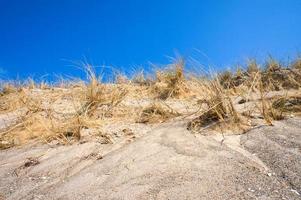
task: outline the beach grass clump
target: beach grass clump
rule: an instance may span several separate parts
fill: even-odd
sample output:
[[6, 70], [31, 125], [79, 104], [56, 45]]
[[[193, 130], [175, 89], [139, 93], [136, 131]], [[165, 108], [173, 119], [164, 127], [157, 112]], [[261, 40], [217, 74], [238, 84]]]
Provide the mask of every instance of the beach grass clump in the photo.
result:
[[185, 84], [185, 80], [184, 71], [185, 64], [183, 59], [179, 59], [181, 60], [177, 60], [174, 64], [168, 65], [166, 69], [162, 70], [157, 70], [156, 73], [156, 79], [155, 83], [151, 86], [151, 90], [154, 95], [158, 98], [164, 100], [165, 100], [170, 97], [178, 97], [187, 92], [187, 88]]
[[178, 113], [171, 108], [167, 106], [162, 103], [152, 103], [151, 105], [144, 107], [141, 111], [139, 116], [137, 120], [137, 122], [142, 123], [161, 123], [166, 121], [177, 116], [179, 116], [179, 113]]
[[204, 128], [214, 125], [219, 124], [224, 122], [236, 124], [240, 122], [241, 120], [238, 113], [234, 107], [231, 99], [227, 93], [227, 90], [223, 88], [218, 79], [213, 79], [215, 80], [211, 80], [199, 82], [200, 86], [206, 94], [206, 98], [199, 100], [199, 105], [203, 108], [199, 116], [188, 123], [188, 129], [190, 130], [197, 131]]

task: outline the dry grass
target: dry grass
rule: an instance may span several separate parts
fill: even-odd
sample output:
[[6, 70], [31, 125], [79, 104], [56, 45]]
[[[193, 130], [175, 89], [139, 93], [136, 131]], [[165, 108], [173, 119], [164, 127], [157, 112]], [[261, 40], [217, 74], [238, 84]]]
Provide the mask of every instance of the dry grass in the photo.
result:
[[220, 83], [225, 89], [232, 88], [234, 83], [233, 82], [233, 77], [232, 72], [231, 72], [227, 70], [223, 72], [218, 75], [218, 80], [219, 78]]
[[141, 71], [139, 71], [135, 72], [130, 81], [132, 83], [135, 85], [144, 86], [150, 86], [154, 81], [150, 78], [152, 77], [147, 77], [142, 69]]
[[[260, 97], [258, 103], [255, 104], [260, 113], [263, 118], [268, 125], [273, 125], [273, 120], [281, 120], [285, 118], [289, 114], [294, 113], [298, 113], [299, 111], [298, 109], [300, 105], [298, 105], [298, 96], [288, 96], [288, 90], [283, 89], [282, 84], [284, 82], [273, 82], [273, 84], [266, 84], [271, 82], [269, 78], [273, 79], [274, 74], [270, 75], [272, 77], [266, 77], [267, 74], [257, 73], [255, 77], [259, 77], [253, 80], [253, 87], [255, 88], [254, 93], [258, 93]], [[279, 96], [280, 95], [275, 95], [271, 97], [266, 97], [276, 88], [280, 88], [283, 93]], [[274, 67], [267, 70], [278, 71], [282, 69], [278, 67], [278, 64], [274, 63]], [[295, 105], [290, 108], [290, 112], [288, 112], [287, 107], [289, 105]], [[296, 90], [296, 94], [300, 91]], [[290, 101], [295, 102], [290, 104]], [[294, 88], [293, 86], [288, 88]], [[271, 71], [268, 73], [272, 73]], [[249, 88], [252, 89], [254, 88]]]
[[26, 99], [24, 102], [27, 109], [26, 115], [21, 118], [15, 126], [9, 127], [1, 133], [0, 140], [2, 145], [1, 148], [7, 148], [13, 146], [25, 144], [32, 140], [36, 140], [41, 141], [48, 143], [55, 140], [62, 144], [68, 144], [72, 142], [81, 138], [81, 129], [89, 127], [99, 126], [100, 122], [91, 119], [77, 113], [70, 114], [58, 113], [49, 106], [48, 108], [44, 108], [39, 104], [35, 104], [29, 100]]
[[285, 96], [278, 98], [274, 100], [273, 101], [271, 106], [274, 110], [275, 109], [284, 114], [293, 114], [300, 115], [301, 113], [301, 97], [300, 95], [298, 96]]
[[[5, 89], [0, 102], [5, 105], [4, 111], [7, 112], [22, 108], [26, 110], [26, 114], [19, 119], [16, 125], [10, 126], [1, 132], [0, 139], [1, 148], [8, 148], [12, 146], [24, 144], [32, 140], [42, 141], [47, 143], [56, 140], [63, 144], [67, 144], [81, 139], [81, 131], [85, 128], [99, 127], [102, 123], [102, 119], [114, 116], [115, 112], [119, 112], [116, 108], [125, 97], [128, 91], [119, 84], [102, 84], [99, 76], [97, 76], [92, 66], [86, 64], [85, 68], [87, 75], [88, 83], [80, 82], [65, 89], [47, 90], [47, 88], [36, 83], [31, 79], [18, 90], [11, 86], [11, 90]], [[72, 112], [62, 111], [58, 112], [55, 103], [57, 99], [65, 99], [65, 103], [66, 109], [70, 109], [70, 103], [72, 108]], [[76, 106], [79, 102], [82, 106]]]
[[[106, 105], [113, 107], [117, 105], [125, 95], [125, 91], [115, 88], [112, 90], [104, 89], [104, 86], [101, 85], [92, 68], [86, 68], [89, 78], [89, 83], [86, 85], [81, 84], [80, 87], [75, 90], [74, 100], [69, 101], [69, 104], [80, 99], [83, 103], [82, 109], [72, 109], [77, 111], [72, 114], [57, 113], [52, 106], [54, 100], [49, 93], [44, 93], [44, 90], [36, 92], [32, 91], [35, 89], [34, 83], [30, 82], [30, 87], [25, 87], [19, 92], [14, 91], [2, 97], [7, 99], [9, 104], [7, 107], [12, 110], [21, 107], [26, 109], [26, 115], [22, 117], [20, 121], [13, 127], [9, 127], [1, 133], [0, 139], [1, 143], [1, 148], [7, 148], [16, 145], [20, 145], [26, 143], [30, 140], [35, 139], [46, 142], [56, 140], [64, 144], [71, 143], [74, 139], [79, 140], [81, 136], [80, 132], [84, 128], [101, 124], [94, 119], [90, 119], [93, 113], [99, 106]], [[60, 90], [60, 99], [64, 94], [64, 90]]]
[[142, 110], [137, 120], [137, 122], [142, 123], [161, 123], [169, 119], [180, 115], [178, 113], [169, 107], [165, 104], [161, 103], [154, 103], [142, 109]]
[[291, 67], [292, 69], [301, 70], [301, 57], [298, 57], [291, 65]]
[[257, 64], [255, 60], [250, 60], [247, 65], [247, 69], [238, 68], [235, 74], [229, 71], [222, 72], [219, 76], [220, 84], [226, 89], [232, 89], [236, 92], [237, 88], [246, 87], [251, 87], [250, 82], [251, 84], [256, 76], [260, 75], [262, 83], [264, 88], [266, 88], [270, 91], [275, 91], [291, 89], [296, 89], [300, 88], [301, 84], [301, 68], [298, 67], [300, 62], [299, 60], [294, 61], [291, 65], [285, 66], [276, 60], [270, 57], [265, 64], [264, 69], [260, 69], [259, 65]]
[[299, 96], [277, 96], [279, 97], [274, 97], [270, 99], [266, 99], [265, 97], [262, 97], [261, 102], [261, 113], [265, 120], [268, 125], [273, 125], [273, 121], [276, 120], [282, 120], [286, 118], [287, 116], [298, 115], [300, 116], [301, 112], [301, 97]]
[[198, 131], [205, 128], [210, 127], [213, 125], [219, 124], [225, 122], [233, 124], [233, 126], [240, 123], [241, 119], [238, 113], [234, 107], [231, 99], [229, 95], [225, 89], [220, 84], [218, 79], [216, 79], [206, 82], [199, 82], [200, 86], [206, 94], [206, 98], [199, 101], [201, 108], [201, 113], [198, 117], [191, 121], [188, 125], [188, 129], [194, 131]]
[[123, 99], [126, 95], [128, 91], [121, 87], [116, 87], [113, 85], [109, 85], [101, 84], [100, 77], [97, 77], [97, 76], [94, 70], [91, 66], [87, 65], [86, 67], [86, 71], [89, 83], [87, 85], [83, 85], [81, 93], [79, 93], [82, 101], [85, 102], [82, 109], [82, 114], [90, 116], [92, 116], [96, 109], [102, 106], [106, 106], [109, 107], [108, 111], [111, 111], [113, 107], [117, 106]]
[[257, 63], [255, 59], [251, 59], [248, 61], [247, 68], [247, 73], [250, 75], [255, 74], [260, 71], [260, 68]]
[[278, 119], [282, 118], [282, 114], [277, 112], [276, 109], [275, 111], [271, 105], [271, 102], [264, 96], [266, 96], [263, 85], [262, 80], [261, 78], [259, 82], [260, 98], [260, 106], [257, 107], [260, 109], [260, 110], [263, 117], [268, 125], [272, 125], [272, 120], [275, 119], [277, 120]]
[[[197, 115], [188, 125], [188, 129], [197, 132], [201, 130], [212, 128], [230, 129], [237, 132], [248, 128], [247, 120], [252, 120], [255, 115], [247, 115], [243, 113], [259, 112], [260, 116], [267, 124], [272, 125], [274, 120], [280, 120], [290, 115], [301, 113], [301, 100], [299, 87], [301, 82], [300, 59], [286, 66], [272, 59], [267, 61], [264, 69], [261, 69], [255, 60], [251, 60], [245, 68], [241, 67], [237, 68], [236, 72], [227, 71], [214, 78], [206, 77], [196, 77], [188, 79], [184, 72], [185, 62], [181, 59], [161, 70], [157, 70], [153, 79], [146, 77], [143, 72], [136, 74], [131, 80], [122, 75], [116, 77], [115, 83], [102, 83], [101, 78], [90, 65], [84, 65], [88, 81], [78, 80], [67, 81], [63, 80], [55, 86], [47, 84], [42, 81], [37, 83], [31, 78], [22, 83], [15, 81], [3, 82], [1, 86], [0, 105], [0, 112], [2, 116], [17, 110], [24, 110], [23, 114], [19, 116], [16, 122], [0, 130], [0, 149], [25, 144], [33, 140], [48, 143], [55, 140], [63, 144], [67, 144], [80, 140], [83, 129], [92, 128], [99, 128], [105, 123], [113, 123], [117, 121], [124, 121], [136, 123], [162, 123], [185, 113], [170, 108], [169, 101], [178, 103], [186, 99], [191, 105], [198, 100], [198, 110], [194, 110], [189, 116]], [[292, 90], [297, 92], [293, 95], [287, 95], [286, 91], [281, 96], [267, 97], [273, 90], [287, 91]], [[255, 104], [255, 107], [246, 108], [242, 111], [237, 108], [237, 104]], [[234, 103], [234, 97], [239, 97], [244, 100]], [[61, 110], [57, 109], [61, 105]], [[106, 141], [111, 141], [108, 137]]]
[[17, 92], [18, 90], [17, 86], [13, 85], [15, 84], [9, 83], [4, 83], [2, 87], [1, 96], [7, 95], [13, 93]]
[[163, 70], [157, 70], [156, 73], [156, 82], [151, 86], [151, 90], [154, 95], [158, 98], [164, 100], [170, 97], [178, 97], [183, 94], [187, 93], [187, 88], [185, 84], [184, 70], [185, 64], [183, 59], [181, 59], [168, 66], [167, 69]]

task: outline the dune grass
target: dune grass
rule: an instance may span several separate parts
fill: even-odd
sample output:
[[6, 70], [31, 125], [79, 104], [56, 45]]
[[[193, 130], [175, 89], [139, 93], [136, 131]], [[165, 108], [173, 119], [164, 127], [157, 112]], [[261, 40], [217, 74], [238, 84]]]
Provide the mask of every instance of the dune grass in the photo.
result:
[[[228, 70], [212, 76], [192, 76], [188, 77], [185, 73], [185, 63], [183, 59], [179, 59], [163, 68], [156, 69], [153, 77], [146, 77], [142, 71], [131, 78], [119, 75], [115, 77], [115, 82], [105, 83], [101, 81], [101, 77], [90, 64], [83, 66], [87, 76], [86, 80], [75, 79], [71, 81], [60, 79], [59, 83], [48, 84], [44, 81], [36, 83], [32, 78], [25, 81], [2, 81], [0, 96], [0, 113], [3, 119], [0, 123], [5, 123], [5, 115], [19, 111], [13, 124], [7, 124], [0, 129], [0, 148], [6, 148], [27, 143], [34, 140], [48, 143], [55, 140], [62, 144], [68, 144], [81, 139], [82, 130], [94, 127], [100, 127], [105, 123], [113, 123], [117, 120], [148, 124], [161, 123], [180, 116], [185, 117], [194, 116], [188, 124], [188, 129], [197, 132], [217, 126], [235, 130], [244, 129], [250, 125], [246, 122], [256, 116], [245, 113], [258, 112], [268, 125], [272, 125], [274, 120], [280, 120], [293, 114], [299, 115], [301, 111], [300, 89], [301, 81], [301, 70], [299, 58], [287, 65], [283, 64], [270, 57], [262, 67], [254, 60], [250, 60], [246, 66], [236, 68], [234, 72]], [[184, 112], [175, 106], [185, 101], [191, 106], [198, 107], [194, 111]], [[237, 104], [249, 104], [255, 104], [252, 108], [242, 111]], [[273, 91], [283, 92], [279, 95], [271, 98], [267, 97]], [[239, 103], [234, 100], [241, 97]], [[143, 106], [138, 102], [144, 102]]]

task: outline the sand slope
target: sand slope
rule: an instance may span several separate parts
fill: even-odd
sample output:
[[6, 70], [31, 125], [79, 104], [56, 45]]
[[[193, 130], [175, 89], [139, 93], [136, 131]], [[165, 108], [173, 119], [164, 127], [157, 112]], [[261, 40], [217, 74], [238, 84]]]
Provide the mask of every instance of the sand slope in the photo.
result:
[[[301, 171], [301, 118], [292, 118], [284, 121], [275, 122], [275, 126], [270, 127], [264, 126], [256, 128], [243, 135], [226, 135], [224, 139], [221, 135], [213, 135], [205, 136], [192, 134], [186, 130], [186, 121], [176, 121], [163, 124], [151, 130], [141, 137], [132, 142], [119, 143], [104, 145], [97, 142], [89, 142], [67, 146], [32, 145], [16, 149], [16, 148], [0, 151], [0, 193], [3, 199], [142, 199], [301, 199], [300, 177]], [[40, 162], [28, 166], [24, 166], [29, 157], [37, 158]]]

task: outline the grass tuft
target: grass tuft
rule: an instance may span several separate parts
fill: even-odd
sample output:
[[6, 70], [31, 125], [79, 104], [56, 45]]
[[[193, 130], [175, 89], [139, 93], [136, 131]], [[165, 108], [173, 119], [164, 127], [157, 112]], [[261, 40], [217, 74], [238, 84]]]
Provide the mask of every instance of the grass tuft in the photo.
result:
[[206, 92], [207, 98], [199, 100], [200, 105], [204, 111], [196, 118], [189, 122], [188, 126], [188, 130], [199, 131], [200, 129], [226, 121], [234, 124], [241, 122], [239, 115], [233, 105], [233, 103], [227, 92], [220, 83], [219, 79], [215, 79], [207, 82], [198, 82], [201, 84], [201, 88]]
[[137, 121], [137, 122], [142, 123], [161, 123], [169, 119], [180, 115], [169, 107], [165, 105], [158, 103], [154, 103], [152, 104], [142, 109], [142, 110]]
[[157, 98], [164, 100], [170, 97], [178, 97], [183, 94], [187, 93], [187, 89], [185, 83], [184, 70], [185, 64], [183, 59], [181, 59], [168, 66], [168, 68], [164, 70], [160, 70], [156, 71], [156, 75], [157, 81], [156, 79], [155, 85], [154, 83], [151, 88], [153, 95], [154, 93]]

